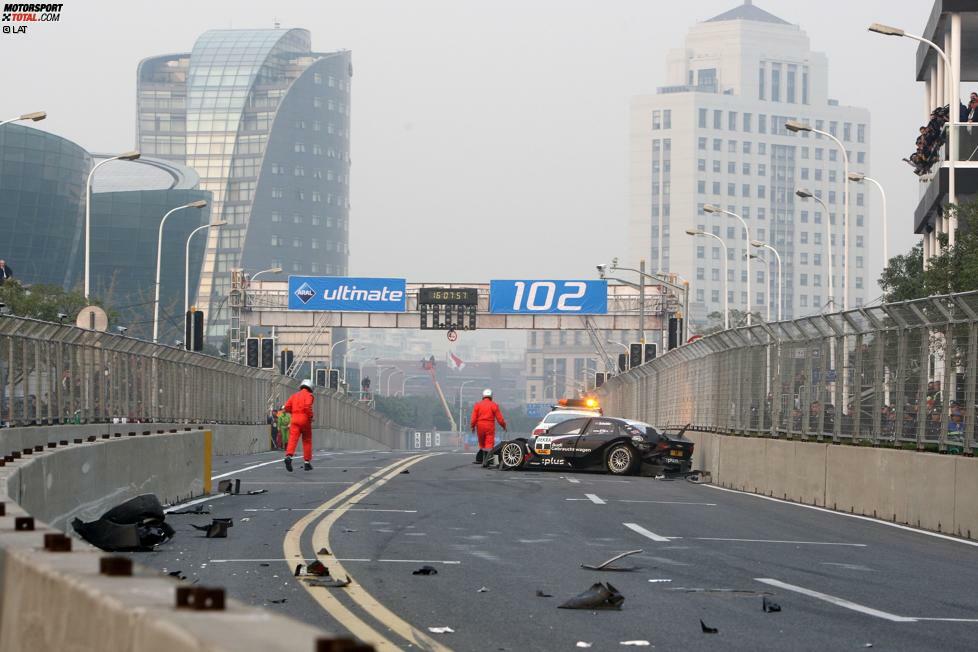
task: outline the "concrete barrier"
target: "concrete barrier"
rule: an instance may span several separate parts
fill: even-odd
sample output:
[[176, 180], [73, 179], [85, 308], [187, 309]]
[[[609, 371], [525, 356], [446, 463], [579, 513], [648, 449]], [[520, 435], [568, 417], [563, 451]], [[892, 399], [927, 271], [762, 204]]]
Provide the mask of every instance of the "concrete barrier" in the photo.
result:
[[686, 435], [695, 443], [693, 467], [711, 471], [714, 483], [721, 486], [872, 517], [978, 540], [978, 459], [912, 451], [693, 432]]
[[[137, 493], [154, 492], [166, 501], [201, 491], [211, 470], [203, 459], [210, 434], [202, 430], [169, 434], [128, 437], [58, 447], [27, 455], [0, 468], [0, 500], [6, 513], [0, 517], [0, 652], [24, 652], [38, 650], [135, 650], [177, 652], [259, 650], [277, 652], [314, 651], [318, 640], [332, 638], [324, 632], [295, 621], [228, 600], [223, 610], [200, 611], [176, 607], [177, 587], [188, 586], [149, 569], [138, 569], [133, 577], [112, 577], [99, 574], [99, 563], [105, 554], [77, 539], [72, 539], [73, 552], [45, 552], [43, 535], [55, 532], [42, 520], [66, 521], [72, 514], [97, 516], [110, 501], [113, 505]], [[33, 530], [15, 531], [15, 519], [29, 514], [36, 518]]]

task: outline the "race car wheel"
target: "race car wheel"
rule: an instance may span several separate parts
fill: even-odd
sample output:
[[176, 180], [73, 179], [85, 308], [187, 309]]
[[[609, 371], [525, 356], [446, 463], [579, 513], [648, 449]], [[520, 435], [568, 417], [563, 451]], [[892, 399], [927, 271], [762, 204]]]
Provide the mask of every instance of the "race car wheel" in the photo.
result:
[[627, 475], [632, 471], [636, 458], [635, 453], [631, 447], [626, 444], [617, 444], [609, 450], [606, 456], [606, 467], [609, 473], [616, 475]]
[[514, 470], [520, 468], [524, 461], [525, 455], [523, 447], [520, 442], [508, 442], [501, 447], [499, 454], [500, 466], [500, 470]]

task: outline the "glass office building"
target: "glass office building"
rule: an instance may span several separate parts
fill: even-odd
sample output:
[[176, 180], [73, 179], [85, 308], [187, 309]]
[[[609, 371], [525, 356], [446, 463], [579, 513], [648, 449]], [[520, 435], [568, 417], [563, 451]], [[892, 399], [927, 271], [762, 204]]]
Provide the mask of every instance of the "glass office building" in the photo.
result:
[[339, 275], [347, 273], [350, 157], [349, 151], [351, 54], [347, 51], [313, 53], [310, 33], [304, 29], [270, 30], [212, 30], [201, 35], [190, 53], [147, 58], [138, 67], [138, 148], [145, 154], [185, 164], [200, 173], [200, 187], [213, 195], [212, 216], [229, 224], [209, 234], [199, 286], [200, 303], [207, 308], [209, 336], [220, 337], [226, 332], [227, 314], [218, 311], [230, 287], [230, 269], [241, 267], [250, 272], [281, 266], [286, 274]]
[[15, 124], [0, 126], [0, 248], [0, 259], [6, 260], [17, 278], [27, 283], [40, 283], [72, 287], [81, 280], [76, 274], [81, 268], [84, 252], [79, 246], [84, 232], [84, 191], [86, 178], [91, 166], [91, 157], [83, 148], [61, 137], [33, 128]]

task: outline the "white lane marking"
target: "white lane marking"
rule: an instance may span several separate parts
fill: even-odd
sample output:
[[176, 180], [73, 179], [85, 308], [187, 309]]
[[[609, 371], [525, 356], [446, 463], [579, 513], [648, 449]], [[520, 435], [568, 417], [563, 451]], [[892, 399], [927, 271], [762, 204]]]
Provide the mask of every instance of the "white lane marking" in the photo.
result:
[[818, 511], [834, 515], [852, 518], [907, 531], [918, 534], [946, 540], [978, 548], [978, 541], [971, 541], [944, 534], [924, 530], [867, 516], [846, 513], [812, 505], [807, 505], [777, 498], [706, 484], [700, 486], [703, 486], [711, 489], [744, 495], [779, 503]]
[[641, 503], [664, 504], [692, 505], [697, 506], [717, 506], [717, 503], [690, 502], [680, 501], [668, 501], [646, 500], [629, 500], [621, 499], [614, 502], [631, 503]]
[[352, 481], [316, 481], [298, 480], [292, 481], [258, 481], [262, 486], [269, 485], [292, 485], [296, 486], [315, 485], [330, 485], [334, 484], [341, 485], [348, 485], [356, 483]]
[[580, 482], [578, 479], [574, 478], [567, 478], [568, 482], [575, 484], [580, 484]]
[[820, 562], [821, 565], [828, 565], [848, 570], [858, 571], [865, 572], [874, 572], [873, 569], [863, 565], [857, 564], [853, 564], [833, 562]]
[[974, 623], [978, 622], [978, 619], [962, 618], [955, 618], [933, 617], [915, 617], [914, 621], [944, 622], [955, 622]]
[[[396, 563], [421, 563], [451, 565], [460, 565], [462, 561], [452, 560], [429, 560], [407, 559], [382, 559], [360, 558], [341, 558], [325, 557], [324, 560], [327, 564], [330, 560], [341, 562], [373, 562]], [[305, 562], [305, 559], [297, 558], [292, 559], [278, 558], [247, 558], [243, 559], [212, 559], [207, 563], [253, 563], [276, 562]]]
[[[283, 464], [283, 457], [277, 457], [275, 460], [259, 463], [236, 470], [216, 475], [212, 475], [212, 480], [214, 480], [241, 473], [274, 464]], [[314, 458], [335, 455], [335, 453], [327, 453], [319, 456], [314, 455]]]
[[664, 537], [654, 533], [646, 529], [635, 523], [623, 523], [624, 526], [641, 535], [658, 542], [669, 542], [671, 538]]
[[587, 499], [596, 504], [602, 505], [607, 503], [602, 499], [594, 494], [587, 493], [585, 496]]
[[790, 544], [803, 545], [818, 545], [835, 546], [858, 547], [867, 547], [867, 544], [832, 542], [822, 542], [806, 541], [784, 540], [751, 539], [733, 538], [705, 537], [692, 537], [693, 539], [705, 541], [722, 541], [737, 542], [760, 543]]
[[893, 622], [915, 622], [917, 618], [896, 615], [852, 602], [841, 598], [790, 584], [769, 578], [755, 578], [756, 581], [772, 586], [804, 595], [830, 603], [840, 607], [858, 612]]
[[[281, 511], [304, 512], [314, 511], [319, 508], [252, 508], [248, 509], [244, 509], [245, 512], [270, 512]], [[345, 511], [372, 512], [383, 512], [406, 513], [417, 513], [417, 510], [385, 509], [357, 508], [349, 508]], [[334, 511], [334, 508], [331, 508], [323, 511]]]
[[210, 495], [201, 498], [185, 502], [170, 506], [164, 509], [164, 513], [170, 513], [174, 511], [181, 510], [187, 507], [206, 502], [222, 499], [227, 497], [232, 494], [223, 493], [221, 494]]

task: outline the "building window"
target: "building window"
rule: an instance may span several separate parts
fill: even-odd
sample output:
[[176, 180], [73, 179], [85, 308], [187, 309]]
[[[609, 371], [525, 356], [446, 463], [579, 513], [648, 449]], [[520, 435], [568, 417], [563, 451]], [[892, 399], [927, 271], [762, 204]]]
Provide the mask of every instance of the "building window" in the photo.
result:
[[720, 182], [713, 182], [712, 185], [712, 194], [717, 195], [721, 194], [721, 189]]
[[727, 173], [732, 175], [737, 173], [736, 172], [736, 163], [733, 161], [729, 161], [727, 164]]
[[749, 141], [743, 141], [742, 146], [742, 152], [745, 154], [751, 154], [751, 147], [752, 143]]
[[743, 131], [749, 133], [752, 129], [752, 113], [744, 113], [742, 121]]
[[748, 177], [751, 173], [751, 164], [749, 163], [743, 163], [742, 166], [742, 174], [744, 175], [748, 175]]
[[293, 215], [293, 223], [296, 224], [301, 224], [303, 223], [303, 219], [301, 215], [297, 213], [296, 213], [294, 214]]
[[765, 65], [762, 61], [759, 68], [758, 83], [758, 98], [761, 100], [765, 100], [766, 72]]
[[864, 124], [857, 124], [857, 143], [865, 143], [865, 139], [866, 125]]
[[652, 113], [652, 121], [651, 127], [653, 130], [657, 130], [661, 129], [661, 111], [655, 109]]
[[862, 227], [864, 226], [864, 222], [865, 220], [863, 215], [857, 215], [856, 222], [857, 227]]
[[299, 153], [304, 153], [306, 150], [305, 144], [301, 142], [296, 142], [294, 145], [294, 152]]
[[765, 134], [767, 133], [767, 122], [766, 120], [767, 116], [763, 114], [758, 114], [758, 133]]
[[843, 140], [847, 142], [852, 141], [852, 124], [846, 121], [843, 126]]
[[707, 116], [708, 110], [705, 108], [700, 108], [698, 111], [698, 128], [707, 128]]
[[698, 149], [701, 150], [705, 151], [707, 148], [707, 138], [705, 137], [699, 137], [698, 140]]
[[733, 131], [737, 131], [737, 112], [733, 111], [728, 111], [728, 130]]
[[696, 249], [696, 255], [697, 259], [705, 259], [705, 247], [703, 246], [697, 246]]
[[857, 153], [857, 163], [862, 164], [866, 163], [865, 162], [865, 152], [861, 151], [860, 151], [858, 152]]
[[719, 174], [721, 171], [721, 161], [719, 160], [714, 160], [712, 163], [712, 168], [714, 173]]
[[765, 197], [765, 186], [763, 185], [758, 185], [757, 188], [757, 198], [762, 199], [766, 198]]
[[808, 296], [803, 294], [804, 295], [800, 295], [799, 299], [799, 303], [800, 307], [807, 307], [808, 305]]
[[771, 100], [775, 102], [781, 102], [781, 63], [772, 63], [771, 88]]
[[705, 278], [705, 269], [699, 266], [696, 270], [696, 276], [697, 280], [704, 280]]
[[313, 98], [313, 104], [314, 108], [322, 108], [322, 98], [317, 96]]
[[808, 236], [808, 232], [804, 231], [800, 231], [800, 243], [803, 244], [807, 244], [809, 240]]
[[722, 114], [723, 114], [722, 110], [713, 110], [713, 128], [718, 129], [722, 129]]
[[705, 180], [698, 180], [697, 183], [697, 192], [700, 194], [705, 194], [706, 190], [706, 184]]
[[718, 268], [715, 268], [711, 269], [711, 280], [715, 282], [721, 281], [720, 280], [720, 271]]
[[699, 303], [703, 303], [704, 301], [704, 294], [705, 294], [703, 289], [697, 289], [696, 292], [696, 302]]
[[855, 288], [858, 289], [862, 289], [863, 287], [863, 278], [861, 277], [856, 277], [855, 282]]
[[276, 235], [272, 235], [271, 238], [270, 242], [271, 246], [277, 247], [282, 245], [282, 238]]
[[748, 184], [742, 184], [742, 191], [741, 196], [746, 198], [750, 196], [750, 185]]
[[795, 90], [796, 82], [797, 66], [793, 64], [788, 64], [787, 68], [786, 87], [786, 99], [788, 103], [796, 103], [796, 95]]
[[[663, 112], [663, 129], [671, 129], [671, 110], [666, 108]], [[347, 113], [348, 115], [348, 108]]]
[[323, 84], [322, 83], [322, 77], [321, 73], [315, 72], [313, 75], [313, 80], [314, 84], [319, 85]]
[[721, 151], [722, 149], [722, 139], [717, 138], [713, 140], [713, 150], [716, 151]]
[[856, 198], [856, 205], [859, 206], [864, 206], [865, 199], [864, 197], [864, 193], [859, 192], [861, 193], [857, 193]]
[[862, 269], [864, 266], [864, 258], [861, 256], [857, 256], [856, 259], [856, 268]]
[[305, 172], [303, 166], [295, 166], [294, 169], [294, 176], [305, 176]]
[[317, 202], [317, 203], [322, 201], [322, 197], [320, 192], [318, 191], [313, 191], [311, 195], [311, 201], [313, 202]]
[[316, 226], [322, 225], [321, 224], [321, 217], [316, 215], [312, 215], [310, 221], [311, 225]]
[[701, 172], [705, 172], [706, 170], [706, 160], [704, 159], [698, 159], [697, 164], [697, 170]]
[[284, 197], [284, 191], [280, 188], [271, 188], [271, 197], [275, 199], [280, 199]]

